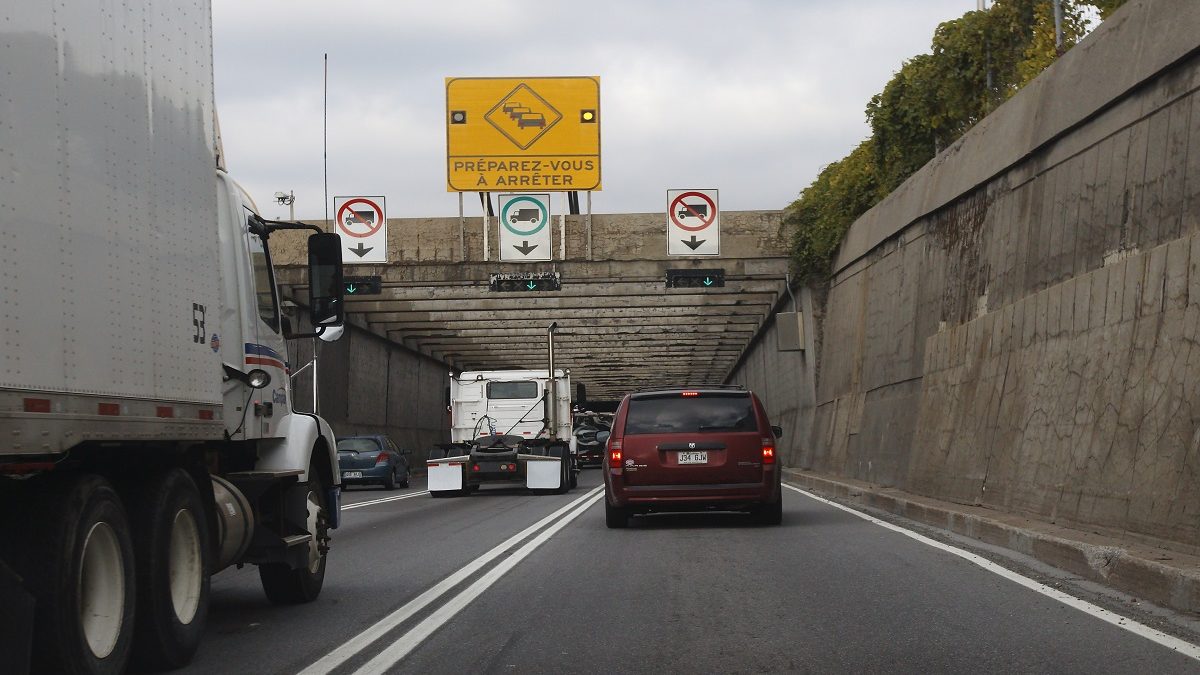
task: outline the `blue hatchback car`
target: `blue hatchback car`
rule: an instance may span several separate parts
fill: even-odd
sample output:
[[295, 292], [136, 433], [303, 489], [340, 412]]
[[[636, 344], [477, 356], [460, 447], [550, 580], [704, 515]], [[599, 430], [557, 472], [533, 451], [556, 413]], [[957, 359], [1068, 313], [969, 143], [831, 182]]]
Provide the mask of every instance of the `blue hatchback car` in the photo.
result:
[[367, 435], [339, 439], [337, 444], [339, 467], [341, 474], [343, 485], [366, 484], [379, 484], [390, 491], [397, 486], [408, 487], [410, 482], [409, 458], [412, 450], [401, 450], [385, 435]]

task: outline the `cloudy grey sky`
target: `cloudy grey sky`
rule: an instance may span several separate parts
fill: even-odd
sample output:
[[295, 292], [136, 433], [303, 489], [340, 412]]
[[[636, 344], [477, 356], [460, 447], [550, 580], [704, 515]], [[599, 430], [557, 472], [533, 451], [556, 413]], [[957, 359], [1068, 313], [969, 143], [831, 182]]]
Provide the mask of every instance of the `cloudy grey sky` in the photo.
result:
[[[275, 191], [295, 190], [297, 218], [324, 218], [322, 148], [323, 54], [329, 53], [328, 126], [329, 195], [386, 195], [389, 217], [456, 216], [458, 196], [446, 190], [444, 77], [599, 75], [601, 80], [603, 190], [592, 195], [595, 213], [664, 211], [667, 188], [719, 188], [722, 210], [775, 209], [788, 205], [824, 165], [841, 158], [869, 133], [862, 110], [908, 56], [927, 51], [935, 25], [975, 8], [975, 0], [691, 0], [570, 0], [432, 0], [213, 0], [216, 96], [229, 168], [269, 217], [288, 215], [272, 198]], [[479, 215], [479, 199], [469, 194], [467, 215]]]

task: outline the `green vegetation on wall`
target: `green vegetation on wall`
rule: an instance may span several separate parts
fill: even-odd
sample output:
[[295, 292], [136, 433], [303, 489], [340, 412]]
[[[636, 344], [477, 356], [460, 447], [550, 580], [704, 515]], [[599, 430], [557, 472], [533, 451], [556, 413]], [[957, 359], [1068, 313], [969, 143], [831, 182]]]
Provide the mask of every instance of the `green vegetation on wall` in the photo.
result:
[[[826, 167], [785, 211], [784, 220], [793, 233], [793, 262], [797, 276], [809, 283], [827, 279], [834, 256], [850, 224], [1050, 65], [1058, 56], [1051, 0], [996, 0], [987, 11], [970, 11], [961, 18], [940, 24], [933, 35], [931, 52], [908, 59], [879, 94], [868, 103], [865, 112], [873, 134], [846, 157]], [[1085, 33], [1084, 8], [1094, 7], [1104, 19], [1126, 0], [1063, 0], [1063, 50], [1075, 45]]]

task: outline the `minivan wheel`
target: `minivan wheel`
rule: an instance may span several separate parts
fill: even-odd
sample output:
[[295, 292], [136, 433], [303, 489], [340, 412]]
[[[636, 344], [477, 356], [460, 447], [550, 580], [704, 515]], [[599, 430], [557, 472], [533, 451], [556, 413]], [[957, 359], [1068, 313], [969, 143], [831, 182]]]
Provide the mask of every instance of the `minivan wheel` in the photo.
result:
[[752, 512], [753, 516], [758, 523], [765, 525], [780, 525], [782, 521], [782, 499], [777, 499], [775, 502], [757, 505]]
[[626, 508], [614, 506], [605, 499], [605, 516], [606, 526], [611, 529], [619, 529], [628, 527], [630, 514]]

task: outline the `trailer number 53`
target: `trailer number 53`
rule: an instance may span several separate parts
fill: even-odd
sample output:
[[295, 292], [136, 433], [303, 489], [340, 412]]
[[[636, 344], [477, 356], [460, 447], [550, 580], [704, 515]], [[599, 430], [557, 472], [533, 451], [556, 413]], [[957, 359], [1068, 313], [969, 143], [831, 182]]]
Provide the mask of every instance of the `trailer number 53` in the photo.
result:
[[206, 341], [205, 337], [206, 333], [205, 319], [206, 309], [204, 305], [193, 303], [192, 308], [192, 320], [195, 331], [193, 337], [193, 341], [198, 344], [204, 344]]

